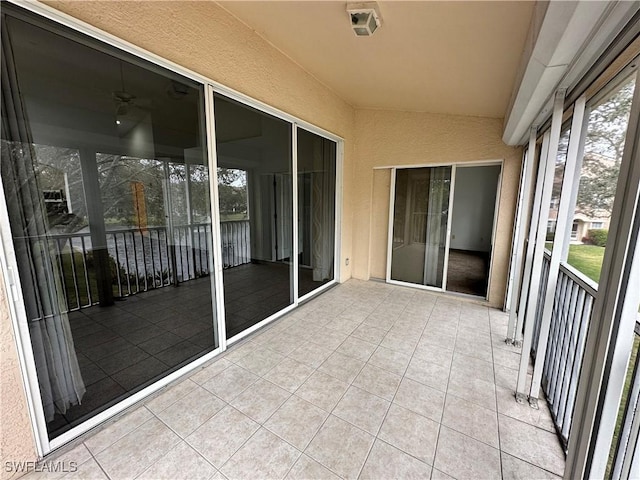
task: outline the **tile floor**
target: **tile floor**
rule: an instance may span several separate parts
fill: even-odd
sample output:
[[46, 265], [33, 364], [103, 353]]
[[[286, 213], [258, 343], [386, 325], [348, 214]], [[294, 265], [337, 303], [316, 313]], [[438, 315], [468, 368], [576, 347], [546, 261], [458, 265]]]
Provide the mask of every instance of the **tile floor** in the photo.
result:
[[[318, 297], [227, 352], [177, 384], [172, 385], [50, 461], [77, 462], [77, 470], [64, 478], [130, 479], [272, 479], [371, 479], [416, 478], [425, 479], [556, 478], [564, 472], [564, 456], [544, 402], [538, 411], [513, 400], [518, 352], [503, 343], [508, 316], [504, 313], [450, 297], [380, 283], [351, 280]], [[25, 478], [59, 478], [64, 474], [34, 473]]]

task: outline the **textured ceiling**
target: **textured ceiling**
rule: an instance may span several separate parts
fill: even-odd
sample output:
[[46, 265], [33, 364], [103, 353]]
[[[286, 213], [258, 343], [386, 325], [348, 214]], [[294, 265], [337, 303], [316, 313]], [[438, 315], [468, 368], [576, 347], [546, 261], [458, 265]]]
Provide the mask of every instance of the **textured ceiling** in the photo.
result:
[[533, 10], [533, 2], [515, 1], [475, 2], [378, 1], [383, 24], [372, 37], [356, 37], [351, 29], [345, 2], [323, 1], [299, 1], [291, 2], [269, 1], [222, 1], [221, 5], [355, 107], [495, 117], [504, 117], [512, 90]]

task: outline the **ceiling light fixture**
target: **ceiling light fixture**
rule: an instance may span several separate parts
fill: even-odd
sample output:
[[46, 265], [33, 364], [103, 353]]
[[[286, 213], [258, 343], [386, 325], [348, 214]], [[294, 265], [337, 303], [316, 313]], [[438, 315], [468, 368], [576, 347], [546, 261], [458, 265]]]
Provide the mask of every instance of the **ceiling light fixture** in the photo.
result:
[[352, 29], [357, 36], [371, 36], [381, 25], [381, 18], [378, 7], [377, 2], [367, 2], [365, 3], [347, 3], [347, 13], [348, 13]]

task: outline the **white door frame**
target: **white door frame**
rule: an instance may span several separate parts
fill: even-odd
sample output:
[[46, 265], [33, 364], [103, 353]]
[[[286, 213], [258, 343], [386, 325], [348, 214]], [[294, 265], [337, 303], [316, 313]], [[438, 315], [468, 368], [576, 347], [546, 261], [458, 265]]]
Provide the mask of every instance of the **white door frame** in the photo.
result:
[[[455, 180], [457, 168], [467, 168], [489, 166], [500, 166], [500, 170], [494, 210], [491, 245], [491, 260], [488, 274], [487, 291], [484, 299], [488, 301], [491, 284], [491, 276], [493, 272], [495, 238], [497, 230], [497, 225], [504, 166], [504, 160], [495, 160], [473, 161], [449, 163], [434, 163], [388, 166], [375, 167], [374, 170], [390, 169], [391, 173], [388, 218], [386, 275], [385, 281], [390, 284], [415, 288], [430, 291], [450, 293], [456, 295], [468, 296], [470, 298], [483, 298], [470, 295], [462, 294], [446, 290], [451, 232], [451, 222], [454, 208]], [[449, 195], [449, 204], [447, 224], [447, 232], [445, 242], [445, 258], [443, 270], [442, 287], [436, 287], [391, 279], [391, 268], [393, 245], [393, 229], [395, 205], [395, 195], [397, 170], [406, 169], [431, 168], [432, 167], [451, 167], [451, 185]]]

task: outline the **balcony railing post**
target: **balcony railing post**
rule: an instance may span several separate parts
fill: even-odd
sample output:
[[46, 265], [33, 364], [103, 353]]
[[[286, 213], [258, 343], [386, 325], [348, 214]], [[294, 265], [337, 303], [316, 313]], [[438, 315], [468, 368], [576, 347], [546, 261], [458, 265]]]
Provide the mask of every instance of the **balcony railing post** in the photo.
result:
[[530, 209], [530, 196], [535, 176], [537, 127], [533, 126], [530, 131], [528, 148], [523, 167], [520, 197], [516, 222], [514, 250], [512, 261], [512, 275], [510, 307], [506, 343], [517, 345], [521, 344], [522, 336], [522, 323], [518, 321], [518, 305], [521, 283], [531, 268], [531, 262], [525, 262], [525, 250], [528, 218]]
[[[523, 403], [527, 400], [526, 388], [527, 378], [527, 369], [533, 341], [533, 332], [535, 324], [536, 309], [538, 304], [538, 293], [540, 286], [544, 256], [544, 243], [548, 212], [542, 209], [541, 205], [548, 205], [551, 198], [551, 190], [553, 182], [553, 163], [549, 162], [552, 133], [548, 132], [543, 137], [535, 196], [533, 205], [534, 213], [532, 217], [529, 235], [529, 244], [527, 248], [527, 262], [531, 262], [531, 271], [528, 288], [522, 290], [520, 298], [519, 309], [526, 318], [524, 336], [522, 342], [522, 351], [518, 373], [518, 381], [516, 385], [516, 401]], [[558, 127], [557, 137], [560, 138], [560, 127]], [[552, 161], [555, 163], [555, 154]]]
[[[537, 407], [542, 376], [544, 368], [547, 350], [547, 343], [550, 331], [561, 258], [564, 250], [564, 243], [569, 241], [567, 225], [572, 219], [572, 211], [575, 205], [571, 205], [572, 193], [575, 183], [573, 179], [581, 173], [577, 170], [578, 162], [579, 145], [582, 143], [581, 138], [587, 132], [582, 130], [585, 107], [585, 96], [575, 102], [568, 150], [566, 159], [557, 217], [556, 230], [557, 234], [554, 239], [549, 268], [549, 273], [543, 300], [543, 309], [540, 334], [538, 341], [532, 382], [530, 390], [529, 399], [531, 405]], [[549, 203], [543, 203], [543, 208], [548, 208]], [[552, 158], [555, 165], [556, 156]], [[563, 117], [560, 111], [560, 122]], [[558, 149], [556, 145], [556, 155]]]

